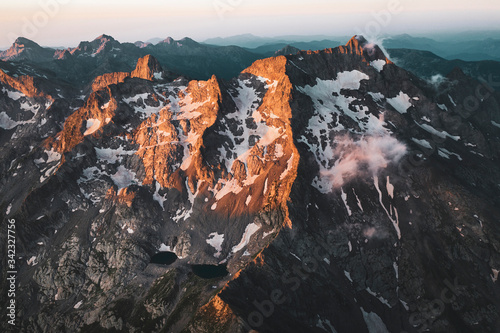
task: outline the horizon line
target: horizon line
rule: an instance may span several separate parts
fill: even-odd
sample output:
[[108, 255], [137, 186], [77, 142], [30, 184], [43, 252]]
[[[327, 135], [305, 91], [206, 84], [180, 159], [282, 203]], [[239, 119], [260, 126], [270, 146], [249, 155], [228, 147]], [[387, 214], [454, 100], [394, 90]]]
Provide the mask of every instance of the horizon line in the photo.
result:
[[[353, 33], [352, 35], [346, 34], [333, 35], [323, 34], [296, 34], [292, 33], [284, 35], [281, 34], [270, 36], [255, 34], [251, 32], [238, 34], [223, 36], [217, 36], [201, 39], [197, 39], [192, 37], [186, 36], [178, 39], [170, 36], [164, 37], [153, 37], [143, 40], [120, 40], [107, 33], [103, 33], [90, 40], [76, 40], [76, 44], [63, 45], [40, 43], [33, 39], [22, 36], [19, 36], [15, 39], [24, 38], [33, 42], [44, 48], [51, 48], [60, 49], [76, 47], [82, 42], [90, 42], [95, 40], [102, 36], [108, 36], [121, 43], [129, 43], [133, 44], [137, 42], [147, 42], [150, 40], [160, 39], [152, 45], [157, 45], [160, 41], [171, 38], [175, 41], [180, 41], [184, 39], [190, 39], [202, 44], [209, 40], [218, 39], [224, 40], [237, 37], [248, 36], [265, 39], [277, 39], [287, 37], [299, 37], [303, 38], [312, 37], [320, 37], [340, 39], [345, 38], [349, 39], [359, 34]], [[428, 32], [390, 33], [381, 34], [377, 36], [370, 36], [373, 38], [383, 38], [407, 35], [411, 37], [426, 37], [432, 39], [431, 36], [442, 35], [462, 35], [465, 33], [500, 32], [500, 29], [488, 29], [480, 28], [478, 29], [473, 29], [452, 31], [444, 29], [437, 31]], [[1, 51], [9, 49], [16, 42], [14, 41], [9, 45], [0, 45], [0, 49]], [[312, 39], [306, 42], [320, 41]], [[488, 39], [492, 37], [486, 37], [483, 39]], [[498, 39], [500, 40], [500, 35]]]

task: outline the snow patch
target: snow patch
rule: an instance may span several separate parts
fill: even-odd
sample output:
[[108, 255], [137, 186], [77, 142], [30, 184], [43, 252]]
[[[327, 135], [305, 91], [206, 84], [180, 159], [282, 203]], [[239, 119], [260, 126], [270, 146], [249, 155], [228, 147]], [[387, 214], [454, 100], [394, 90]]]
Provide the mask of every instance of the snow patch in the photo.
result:
[[31, 258], [27, 260], [27, 265], [32, 266], [34, 266], [38, 264], [37, 259], [37, 257], [36, 256], [32, 256]]
[[26, 97], [26, 95], [18, 91], [12, 91], [5, 89], [7, 88], [2, 88], [2, 92], [7, 93], [8, 97], [11, 99], [16, 101], [23, 97]]
[[399, 226], [399, 221], [394, 219], [391, 215], [388, 210], [383, 203], [383, 196], [381, 191], [379, 187], [378, 180], [379, 182], [378, 176], [373, 176], [374, 182], [375, 187], [379, 195], [379, 200], [380, 204], [386, 213], [386, 214], [392, 223], [397, 233], [398, 239], [401, 239], [401, 232]]
[[289, 173], [292, 170], [293, 166], [294, 154], [293, 152], [287, 162], [287, 167], [284, 171], [280, 176], [280, 180], [283, 180]]
[[345, 271], [344, 270], [344, 274], [348, 280], [352, 283], [353, 281], [349, 272]]
[[492, 269], [492, 273], [493, 273], [491, 276], [493, 283], [497, 283], [496, 282], [498, 279], [498, 277], [500, 270]]
[[161, 185], [157, 182], [156, 181], [155, 187], [155, 191], [153, 194], [153, 199], [159, 203], [163, 210], [164, 210], [164, 203], [166, 200], [167, 194], [166, 194], [162, 196], [159, 195], [159, 192], [161, 188]]
[[411, 140], [417, 144], [424, 148], [431, 149], [432, 149], [432, 147], [430, 143], [427, 140], [421, 139], [412, 138]]
[[157, 250], [160, 252], [170, 252], [172, 251], [170, 247], [171, 246], [168, 246], [163, 243], [161, 243], [160, 248]]
[[348, 216], [351, 216], [352, 214], [350, 207], [348, 206], [347, 199], [347, 195], [343, 190], [343, 188], [341, 188], [341, 197], [347, 210], [348, 214]]
[[232, 179], [224, 184], [223, 188], [215, 194], [215, 199], [218, 200], [222, 199], [225, 196], [230, 193], [232, 193], [236, 194], [240, 193], [243, 188], [239, 185], [238, 180], [234, 179]]
[[116, 173], [110, 176], [113, 181], [118, 188], [118, 191], [129, 186], [133, 184], [140, 184], [139, 180], [137, 179], [136, 178], [136, 174], [130, 170], [127, 169], [123, 166], [119, 166], [119, 167]]
[[389, 332], [386, 326], [382, 320], [376, 313], [372, 312], [366, 312], [361, 306], [362, 315], [363, 313], [363, 318], [368, 328], [368, 332], [371, 333], [389, 333]]
[[337, 332], [331, 323], [328, 319], [323, 319], [318, 316], [318, 321], [316, 325], [316, 327], [320, 328], [327, 332], [332, 333], [337, 333]]
[[10, 214], [12, 207], [12, 203], [10, 203], [7, 208], [6, 211], [6, 213], [4, 214], [9, 215]]
[[86, 121], [86, 130], [83, 135], [86, 136], [92, 134], [98, 130], [100, 128], [101, 122], [99, 119], [95, 119], [91, 118]]
[[236, 253], [242, 249], [249, 243], [251, 236], [261, 228], [261, 226], [255, 223], [252, 223], [248, 225], [247, 226], [240, 242], [240, 243], [232, 248], [232, 253]]
[[392, 98], [388, 98], [387, 101], [395, 110], [402, 114], [407, 113], [407, 111], [412, 105], [411, 101], [410, 103], [411, 98], [406, 94], [401, 91], [400, 92], [396, 97]]
[[96, 152], [97, 158], [100, 160], [102, 160], [113, 164], [117, 162], [121, 162], [123, 158], [123, 156], [128, 155], [133, 155], [138, 151], [136, 150], [130, 150], [132, 151], [125, 150], [123, 146], [119, 146], [117, 149], [105, 148], [94, 148]]
[[281, 158], [284, 154], [283, 150], [283, 146], [280, 144], [275, 144], [275, 157], [277, 158]]
[[13, 129], [19, 125], [31, 124], [35, 123], [35, 120], [33, 119], [25, 121], [15, 121], [10, 118], [7, 114], [7, 113], [3, 111], [1, 112], [0, 113], [0, 128], [7, 130]]
[[391, 177], [387, 176], [386, 188], [389, 195], [393, 200], [394, 198], [394, 187], [390, 182], [390, 178]]
[[446, 105], [442, 104], [437, 104], [437, 106], [441, 109], [445, 111], [448, 111], [448, 109]]
[[386, 64], [386, 61], [384, 60], [378, 59], [380, 60], [375, 60], [370, 63], [371, 66], [375, 68], [378, 72], [381, 72]]
[[219, 234], [216, 232], [212, 232], [214, 233], [209, 234], [209, 238], [205, 240], [207, 243], [213, 247], [214, 247], [217, 252], [214, 255], [215, 258], [219, 258], [220, 255], [222, 250], [222, 244], [224, 240], [224, 234]]
[[364, 211], [360, 200], [355, 191], [353, 187], [352, 189], [354, 195], [355, 195], [357, 202], [357, 204], [361, 211]]
[[380, 93], [368, 92], [368, 96], [369, 94], [375, 102], [379, 102], [383, 100], [385, 97], [384, 95]]
[[457, 105], [451, 96], [451, 95], [448, 94], [449, 99], [452, 104], [456, 107]]
[[393, 266], [395, 273], [396, 278], [398, 281], [399, 277], [399, 268], [397, 262], [393, 262]]
[[379, 299], [379, 301], [390, 308], [392, 308], [392, 307], [388, 302], [388, 301], [381, 296], [378, 296], [378, 294], [374, 292], [368, 287], [367, 289], [366, 287], [366, 291], [373, 296]]
[[59, 162], [61, 159], [62, 155], [52, 149], [49, 151], [45, 150], [44, 152], [47, 156], [47, 160], [43, 157], [39, 159], [34, 159], [34, 162], [37, 166], [44, 163], [48, 164], [54, 162]]
[[51, 176], [52, 176], [59, 166], [59, 164], [57, 164], [53, 166], [46, 169], [42, 171], [42, 175], [40, 177], [40, 183], [42, 183]]
[[448, 137], [456, 141], [460, 140], [460, 136], [455, 136], [451, 135], [445, 131], [439, 131], [435, 129], [435, 128], [428, 124], [419, 124], [417, 121], [416, 123], [417, 125], [426, 131], [432, 134], [444, 139]]
[[450, 159], [450, 156], [454, 156], [458, 158], [459, 161], [461, 161], [463, 160], [460, 155], [459, 155], [455, 153], [451, 152], [448, 150], [444, 148], [439, 148], [438, 151], [439, 156], [444, 157], [442, 158]]

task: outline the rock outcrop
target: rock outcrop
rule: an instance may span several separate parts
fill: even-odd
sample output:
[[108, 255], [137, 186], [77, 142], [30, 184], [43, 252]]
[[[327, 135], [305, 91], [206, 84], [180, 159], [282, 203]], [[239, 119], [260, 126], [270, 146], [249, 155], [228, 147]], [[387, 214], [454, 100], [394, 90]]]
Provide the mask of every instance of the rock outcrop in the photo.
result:
[[129, 73], [125, 72], [107, 73], [100, 76], [96, 77], [92, 83], [91, 88], [94, 92], [99, 90], [112, 84], [117, 84], [122, 82], [129, 77], [142, 79], [152, 81], [165, 79], [176, 74], [164, 72], [158, 61], [152, 55], [146, 55], [138, 60], [136, 67], [133, 71]]

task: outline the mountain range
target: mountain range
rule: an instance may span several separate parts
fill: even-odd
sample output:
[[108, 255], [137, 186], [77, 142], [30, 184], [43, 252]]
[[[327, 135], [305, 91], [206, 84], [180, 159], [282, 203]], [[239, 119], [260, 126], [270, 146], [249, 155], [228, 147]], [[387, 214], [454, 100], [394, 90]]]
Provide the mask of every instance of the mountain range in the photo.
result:
[[[243, 34], [223, 38], [219, 37], [215, 38], [210, 38], [203, 41], [204, 44], [207, 44], [221, 46], [226, 46], [233, 45], [251, 49], [260, 47], [266, 45], [281, 44], [316, 43], [319, 41], [334, 41], [338, 39], [337, 37], [322, 35], [315, 35], [305, 36], [293, 35], [274, 37], [266, 37], [256, 36], [252, 34]], [[331, 45], [330, 47], [339, 46], [337, 45]], [[342, 40], [346, 38], [343, 36]]]
[[[500, 93], [455, 67], [436, 84], [397, 66], [400, 61], [416, 55], [400, 53], [396, 64], [376, 45], [356, 35], [344, 45], [317, 51], [290, 49], [277, 56], [252, 60], [255, 55], [241, 48], [201, 45], [189, 39], [146, 45], [122, 44], [105, 35], [72, 49], [50, 51], [22, 38], [1, 55], [0, 72], [0, 210], [1, 220], [14, 222], [17, 238], [16, 332], [336, 332], [497, 332], [500, 325], [500, 227]], [[7, 306], [7, 264], [1, 260], [1, 304]], [[253, 61], [232, 78], [221, 78], [218, 73], [230, 73], [247, 61]], [[1, 244], [7, 244], [7, 222], [0, 227]], [[0, 324], [4, 332], [12, 328], [4, 319]], [[7, 247], [0, 247], [0, 256], [7, 258]]]
[[449, 60], [479, 61], [484, 60], [491, 60], [500, 61], [500, 38], [498, 34], [494, 37], [485, 38], [470, 40], [463, 40], [457, 41], [455, 36], [449, 40], [435, 40], [430, 38], [420, 37], [414, 37], [407, 34], [391, 36], [384, 39], [383, 43], [385, 47], [389, 49], [394, 48], [401, 48], [414, 49], [424, 51], [429, 51]]
[[[95, 77], [108, 73], [133, 71], [138, 58], [151, 54], [173, 74], [180, 73], [188, 78], [207, 80], [214, 74], [221, 78], [228, 79], [237, 75], [256, 60], [278, 55], [295, 54], [301, 50], [315, 51], [339, 46], [340, 42], [327, 39], [320, 41], [289, 42], [293, 44], [279, 43], [285, 39], [272, 39], [275, 43], [262, 45], [253, 49], [236, 46], [221, 46], [202, 44], [188, 38], [177, 41], [169, 37], [154, 44], [149, 42], [121, 43], [110, 36], [103, 35], [90, 42], [81, 42], [76, 48], [58, 49], [45, 48], [26, 38], [18, 38], [9, 49], [0, 53], [0, 60], [4, 60], [3, 66], [7, 63], [22, 63], [28, 71], [41, 73], [45, 76], [61, 79], [84, 90], [88, 89]], [[491, 76], [494, 82], [500, 75], [500, 62], [491, 60], [471, 61], [446, 59], [424, 49], [434, 49], [438, 52], [446, 46], [432, 40], [402, 35], [385, 41], [390, 57], [402, 67], [425, 79], [438, 75], [446, 76], [453, 68], [458, 67], [467, 74], [477, 79], [487, 80]], [[262, 42], [268, 40], [253, 36], [253, 40]], [[496, 49], [493, 41], [490, 46], [490, 50]], [[235, 37], [225, 42], [240, 40]], [[404, 49], [396, 48], [404, 45]]]
[[[497, 31], [485, 31], [475, 33], [471, 32], [457, 33], [450, 33], [441, 35], [437, 34], [431, 35], [434, 38], [426, 37], [416, 37], [408, 34], [392, 35], [384, 35], [378, 38], [386, 49], [397, 48], [404, 48], [425, 51], [429, 51], [448, 60], [460, 59], [465, 61], [500, 60], [500, 33]], [[223, 38], [213, 38], [205, 40], [204, 43], [222, 46], [233, 45], [251, 49], [267, 46], [281, 44], [288, 44], [303, 49], [309, 49], [309, 47], [302, 47], [298, 45], [310, 44], [313, 48], [315, 43], [320, 45], [323, 43], [339, 44], [337, 45], [329, 45], [317, 48], [320, 49], [334, 47], [346, 42], [350, 38], [345, 36], [327, 36], [323, 35], [311, 36], [291, 36], [269, 37], [261, 37], [249, 34], [245, 34]]]

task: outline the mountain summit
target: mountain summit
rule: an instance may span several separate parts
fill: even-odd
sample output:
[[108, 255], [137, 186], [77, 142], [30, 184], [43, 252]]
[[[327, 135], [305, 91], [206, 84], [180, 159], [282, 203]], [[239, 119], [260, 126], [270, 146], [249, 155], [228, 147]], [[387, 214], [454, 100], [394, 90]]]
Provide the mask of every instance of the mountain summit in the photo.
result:
[[146, 55], [145, 57], [140, 58], [137, 64], [135, 70], [131, 74], [132, 77], [137, 77], [148, 80], [159, 79], [161, 78], [163, 70], [159, 62], [154, 57], [150, 55]]
[[96, 77], [92, 83], [92, 91], [97, 91], [112, 84], [116, 84], [122, 82], [128, 77], [145, 79], [149, 81], [167, 79], [175, 79], [178, 75], [163, 70], [159, 62], [152, 55], [146, 55], [138, 60], [136, 67], [132, 72], [123, 72], [107, 73]]
[[26, 61], [41, 62], [49, 60], [55, 50], [43, 48], [38, 44], [28, 39], [23, 37], [19, 37], [7, 51], [0, 52], [0, 59], [7, 61]]
[[[186, 76], [201, 79], [208, 79], [214, 74], [226, 79], [234, 76], [257, 60], [260, 56], [238, 47], [219, 47], [203, 45], [187, 37], [177, 41], [169, 38], [155, 45], [148, 43], [120, 43], [111, 36], [103, 34], [91, 41], [82, 41], [76, 48], [58, 49], [44, 48], [33, 42], [22, 39], [17, 40], [26, 44], [14, 43], [10, 49], [0, 53], [0, 60], [22, 62], [29, 62], [38, 69], [46, 70], [52, 75], [76, 85], [83, 89], [97, 77], [106, 74], [118, 72], [132, 72], [139, 58], [152, 54], [160, 63], [167, 64], [163, 66], [174, 72], [181, 73]], [[199, 59], [206, 59], [200, 62]]]
[[371, 43], [369, 42], [362, 36], [357, 35], [350, 39], [346, 45], [345, 49], [352, 53], [364, 56], [368, 61], [374, 61], [381, 60], [387, 63], [392, 63], [377, 44]]

